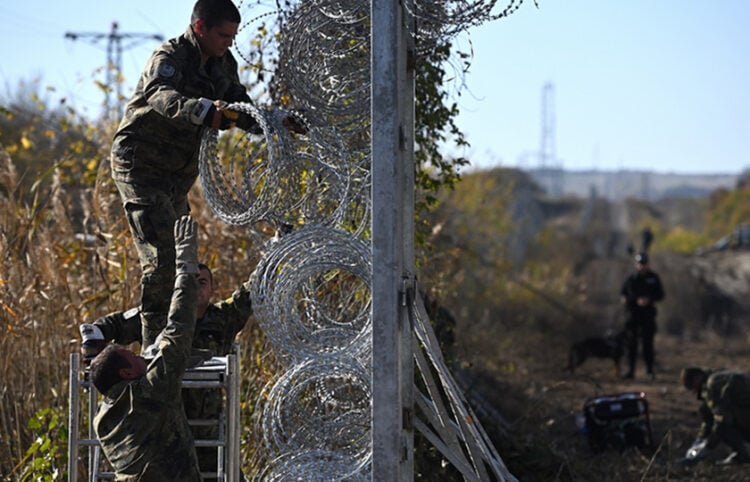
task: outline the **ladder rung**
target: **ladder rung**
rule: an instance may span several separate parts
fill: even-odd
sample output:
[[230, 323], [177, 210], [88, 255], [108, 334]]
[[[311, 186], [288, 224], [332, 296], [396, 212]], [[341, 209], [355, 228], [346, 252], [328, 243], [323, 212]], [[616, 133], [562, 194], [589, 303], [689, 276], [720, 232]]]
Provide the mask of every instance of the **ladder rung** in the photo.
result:
[[224, 447], [225, 445], [225, 441], [221, 440], [213, 440], [207, 439], [209, 440], [194, 440], [194, 443], [196, 447]]
[[78, 444], [82, 446], [98, 446], [99, 444], [98, 440], [96, 439], [78, 439]]
[[224, 387], [225, 384], [223, 382], [209, 381], [198, 381], [186, 380], [181, 384], [185, 388], [219, 388]]
[[209, 426], [217, 426], [221, 425], [221, 421], [217, 420], [206, 419], [202, 420], [196, 420], [189, 420], [188, 422], [190, 426], [198, 426], [202, 427]]

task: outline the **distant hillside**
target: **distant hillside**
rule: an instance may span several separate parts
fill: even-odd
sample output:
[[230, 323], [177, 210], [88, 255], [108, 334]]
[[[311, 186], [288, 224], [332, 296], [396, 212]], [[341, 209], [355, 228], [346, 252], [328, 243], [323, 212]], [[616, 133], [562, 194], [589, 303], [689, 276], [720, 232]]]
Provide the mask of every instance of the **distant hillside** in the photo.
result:
[[590, 170], [576, 171], [545, 169], [528, 169], [528, 174], [552, 196], [571, 195], [581, 197], [589, 197], [593, 189], [598, 196], [611, 200], [620, 200], [628, 198], [637, 198], [647, 200], [654, 200], [679, 197], [684, 198], [695, 198], [706, 197], [713, 191], [720, 188], [735, 189], [739, 174], [696, 174], [658, 173], [646, 171], [621, 170], [615, 171]]

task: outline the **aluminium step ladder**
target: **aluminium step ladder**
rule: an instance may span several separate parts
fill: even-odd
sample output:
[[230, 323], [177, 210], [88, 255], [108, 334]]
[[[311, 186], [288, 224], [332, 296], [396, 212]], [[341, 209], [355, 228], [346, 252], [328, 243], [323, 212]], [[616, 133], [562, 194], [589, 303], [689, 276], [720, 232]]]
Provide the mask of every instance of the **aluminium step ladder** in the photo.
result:
[[[187, 369], [183, 378], [183, 389], [206, 388], [222, 390], [224, 403], [218, 419], [204, 420], [188, 420], [191, 426], [218, 425], [219, 436], [215, 439], [195, 440], [196, 447], [215, 447], [217, 451], [217, 471], [213, 473], [202, 473], [203, 477], [221, 482], [240, 482], [240, 465], [239, 364], [239, 360], [235, 349], [232, 354], [222, 357], [214, 357], [195, 367]], [[73, 352], [70, 356], [69, 387], [68, 451], [69, 469], [68, 482], [79, 482], [79, 461], [86, 459], [86, 469], [82, 479], [91, 482], [114, 479], [114, 473], [103, 455], [92, 424], [97, 409], [100, 396], [89, 379], [88, 369], [81, 366], [81, 355]]]

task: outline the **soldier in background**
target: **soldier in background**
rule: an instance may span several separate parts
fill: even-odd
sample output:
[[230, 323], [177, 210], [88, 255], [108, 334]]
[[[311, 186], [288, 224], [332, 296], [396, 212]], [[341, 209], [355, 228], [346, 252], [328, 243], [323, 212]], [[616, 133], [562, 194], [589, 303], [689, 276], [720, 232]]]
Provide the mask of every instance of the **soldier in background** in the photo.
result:
[[114, 344], [107, 347], [91, 361], [90, 373], [93, 384], [105, 396], [92, 423], [103, 452], [115, 470], [115, 480], [172, 481], [188, 482], [201, 480], [193, 439], [180, 395], [181, 383], [190, 355], [196, 315], [196, 304], [198, 288], [197, 229], [195, 222], [187, 215], [176, 220], [174, 231], [176, 262], [176, 273], [167, 325], [157, 338], [157, 347], [154, 358], [149, 361], [125, 348]]
[[[192, 364], [212, 356], [226, 356], [231, 352], [236, 335], [245, 327], [247, 321], [252, 314], [252, 305], [249, 293], [249, 282], [242, 284], [228, 299], [215, 303], [211, 303], [214, 291], [214, 281], [212, 272], [206, 264], [199, 264], [197, 304], [197, 317], [192, 345], [193, 351]], [[80, 326], [83, 341], [81, 349], [85, 359], [89, 359], [99, 353], [111, 340], [123, 346], [141, 340], [140, 309], [134, 308], [125, 312], [115, 312], [98, 319], [91, 324], [84, 324]], [[216, 419], [222, 409], [222, 393], [215, 389], [185, 389], [182, 393], [185, 412], [189, 420], [198, 419]], [[216, 447], [196, 447], [201, 473], [211, 473], [216, 471], [217, 465]], [[192, 426], [192, 432], [195, 439], [218, 439], [218, 426]]]
[[627, 277], [620, 291], [622, 303], [626, 312], [625, 330], [628, 335], [627, 350], [629, 365], [629, 371], [622, 377], [629, 379], [634, 378], [638, 349], [639, 339], [642, 346], [644, 360], [649, 377], [653, 380], [655, 376], [654, 371], [654, 338], [656, 331], [656, 317], [657, 311], [654, 303], [664, 299], [664, 291], [659, 276], [649, 268], [649, 258], [647, 253], [641, 252], [635, 256], [636, 266], [636, 271]]
[[[240, 82], [237, 62], [229, 51], [239, 27], [240, 13], [231, 0], [198, 0], [194, 5], [190, 24], [185, 33], [164, 43], [154, 51], [142, 73], [114, 138], [111, 155], [111, 173], [121, 197], [141, 266], [141, 297], [142, 347], [150, 346], [166, 321], [174, 275], [174, 246], [171, 229], [175, 219], [189, 212], [187, 196], [199, 173], [199, 151], [204, 128], [226, 129], [234, 126], [259, 133], [258, 124], [252, 116], [226, 109], [226, 104], [234, 102], [251, 102], [246, 90]], [[283, 121], [294, 132], [305, 132], [290, 115]]]
[[680, 376], [680, 382], [685, 388], [694, 393], [701, 402], [699, 410], [702, 420], [702, 424], [697, 437], [682, 460], [683, 463], [695, 463], [704, 458], [707, 452], [724, 442], [734, 451], [719, 464], [742, 464], [750, 462], [750, 458], [745, 443], [750, 441], [750, 375], [728, 370], [708, 370], [696, 367], [682, 369]]

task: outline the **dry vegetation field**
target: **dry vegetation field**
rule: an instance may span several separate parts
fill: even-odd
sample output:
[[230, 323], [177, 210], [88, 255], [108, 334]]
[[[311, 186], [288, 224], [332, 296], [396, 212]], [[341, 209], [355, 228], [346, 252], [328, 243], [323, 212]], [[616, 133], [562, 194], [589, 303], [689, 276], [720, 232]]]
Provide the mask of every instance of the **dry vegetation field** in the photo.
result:
[[[67, 468], [67, 428], [69, 355], [79, 349], [78, 325], [113, 311], [127, 309], [138, 304], [140, 270], [118, 195], [110, 183], [106, 164], [100, 167], [99, 181], [94, 189], [73, 192], [55, 178], [48, 192], [19, 193], [19, 180], [9, 156], [0, 149], [0, 334], [0, 480], [61, 480]], [[198, 189], [190, 197], [192, 212], [199, 224], [199, 256], [213, 268], [218, 297], [228, 297], [235, 288], [249, 277], [257, 261], [264, 236], [226, 225], [212, 216]], [[247, 426], [252, 427], [251, 417], [260, 391], [273, 374], [274, 360], [259, 329], [251, 320], [239, 338], [242, 361], [242, 407]], [[243, 459], [250, 470], [258, 461], [256, 433], [249, 428], [243, 431]], [[57, 479], [43, 479], [42, 474], [57, 474]]]
[[[673, 330], [674, 318], [660, 317], [661, 330], [656, 339], [658, 378], [653, 382], [640, 378], [624, 383], [615, 377], [608, 361], [588, 360], [574, 376], [563, 371], [570, 341], [604, 327], [593, 323], [606, 310], [592, 311], [591, 306], [612, 291], [603, 282], [620, 282], [630, 264], [619, 260], [585, 282], [571, 265], [581, 258], [581, 239], [560, 239], [561, 228], [547, 235], [548, 251], [529, 251], [536, 261], [513, 275], [504, 263], [503, 236], [491, 229], [506, 229], [510, 222], [482, 198], [470, 216], [456, 209], [444, 225], [448, 246], [437, 243], [429, 262], [421, 265], [423, 276], [457, 318], [449, 354], [458, 378], [471, 399], [484, 405], [480, 418], [511, 471], [522, 481], [748, 481], [747, 467], [716, 467], [710, 461], [689, 469], [676, 464], [693, 439], [698, 427], [697, 402], [677, 384], [678, 371], [686, 365], [750, 369], [747, 331], [737, 326], [730, 339], [699, 329]], [[54, 175], [49, 191], [21, 192], [10, 157], [0, 150], [0, 371], [0, 472], [2, 480], [60, 480], [67, 470], [66, 443], [68, 354], [78, 350], [78, 325], [111, 311], [128, 309], [137, 303], [139, 270], [118, 196], [110, 184], [105, 164], [93, 189], [73, 191]], [[587, 397], [642, 390], [648, 399], [656, 448], [651, 454], [636, 451], [593, 453], [575, 422]], [[213, 268], [220, 297], [225, 297], [253, 272], [264, 235], [225, 225], [213, 216], [197, 188], [191, 195], [192, 211], [200, 226], [199, 256]], [[275, 363], [258, 327], [251, 321], [240, 337], [242, 362], [243, 468], [251, 476], [263, 460], [253, 422], [254, 405], [262, 388], [273, 376]], [[417, 480], [460, 480], [453, 474], [437, 479], [422, 465]], [[668, 279], [668, 302], [680, 305], [678, 290]], [[671, 269], [676, 280], [685, 273], [685, 268]], [[699, 326], [695, 321], [681, 320], [680, 326]], [[507, 192], [494, 186], [503, 200]], [[475, 187], [473, 192], [493, 192]]]
[[[747, 336], [725, 339], [707, 333], [699, 342], [663, 334], [656, 336], [657, 378], [653, 382], [646, 379], [642, 361], [638, 366], [635, 380], [622, 380], [614, 376], [610, 360], [588, 359], [573, 376], [562, 369], [567, 363], [568, 344], [560, 341], [570, 338], [562, 330], [549, 337], [516, 329], [505, 331], [498, 321], [496, 336], [472, 337], [470, 342], [460, 334], [472, 330], [471, 323], [459, 323], [457, 341], [461, 361], [472, 368], [458, 371], [465, 387], [479, 391], [504, 419], [502, 431], [490, 418], [484, 425], [495, 427], [498, 450], [513, 473], [522, 481], [738, 481], [748, 480], [748, 467], [716, 467], [713, 462], [729, 454], [727, 447], [716, 451], [709, 459], [693, 467], [686, 467], [676, 463], [693, 441], [700, 425], [695, 397], [679, 386], [679, 371], [686, 366], [726, 367], [747, 370], [750, 365], [750, 353]], [[642, 453], [634, 447], [622, 453], [612, 450], [597, 454], [590, 449], [587, 437], [575, 423], [587, 398], [636, 391], [646, 393], [655, 447], [654, 452]]]

